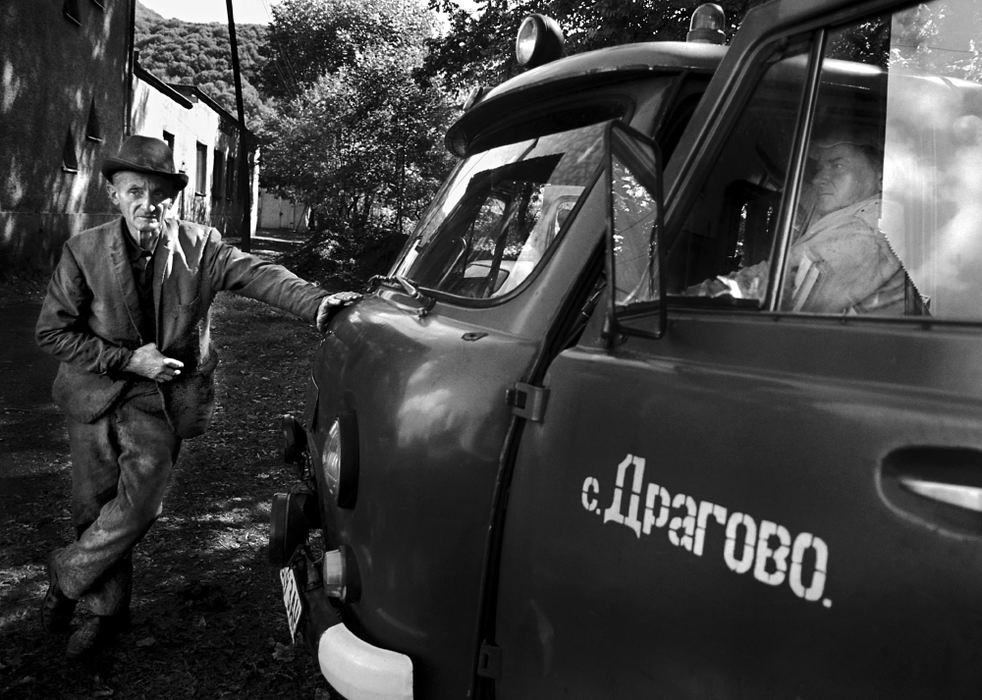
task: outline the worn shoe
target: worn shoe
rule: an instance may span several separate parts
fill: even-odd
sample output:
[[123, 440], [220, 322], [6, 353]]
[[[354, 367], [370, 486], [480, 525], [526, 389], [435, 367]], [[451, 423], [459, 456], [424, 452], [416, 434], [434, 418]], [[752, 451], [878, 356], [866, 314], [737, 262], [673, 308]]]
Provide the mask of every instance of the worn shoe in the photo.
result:
[[66, 649], [66, 655], [71, 659], [77, 659], [88, 654], [92, 651], [106, 643], [116, 636], [129, 622], [128, 612], [112, 616], [101, 616], [95, 615], [85, 619], [69, 638]]
[[46, 564], [49, 581], [49, 586], [42, 602], [41, 609], [42, 628], [49, 633], [67, 632], [78, 601], [65, 595], [61, 590], [58, 584], [57, 576], [51, 557]]

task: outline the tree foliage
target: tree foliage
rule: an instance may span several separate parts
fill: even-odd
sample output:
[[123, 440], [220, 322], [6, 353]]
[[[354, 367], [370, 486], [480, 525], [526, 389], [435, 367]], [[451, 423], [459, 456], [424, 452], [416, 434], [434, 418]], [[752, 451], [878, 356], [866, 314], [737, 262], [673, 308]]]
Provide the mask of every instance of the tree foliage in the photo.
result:
[[273, 16], [267, 39], [269, 59], [261, 72], [261, 83], [265, 94], [281, 98], [293, 98], [316, 83], [324, 74], [354, 65], [360, 54], [384, 47], [396, 53], [419, 46], [436, 32], [434, 16], [420, 3], [410, 0], [285, 0], [272, 8]]
[[[139, 53], [139, 61], [142, 66], [166, 83], [193, 84], [219, 103], [232, 114], [237, 114], [228, 27], [225, 23], [191, 23], [162, 17], [138, 3], [135, 27], [135, 48]], [[262, 110], [264, 99], [256, 88], [258, 73], [266, 61], [262, 51], [266, 43], [266, 28], [260, 25], [236, 24], [236, 34], [242, 78], [243, 100], [248, 123], [252, 122]]]
[[[423, 34], [418, 35], [417, 45], [406, 44], [406, 34], [395, 32], [391, 41], [359, 46], [349, 54], [343, 45], [332, 46], [318, 76], [304, 89], [278, 103], [277, 112], [266, 121], [260, 135], [264, 143], [261, 159], [262, 185], [311, 204], [315, 229], [321, 229], [334, 245], [333, 253], [356, 256], [390, 241], [401, 246], [402, 237], [397, 235], [428, 201], [449, 166], [449, 157], [442, 145], [442, 136], [450, 118], [450, 107], [439, 88], [418, 82], [413, 75], [424, 59]], [[350, 26], [365, 26], [393, 2], [361, 2], [363, 15]], [[317, 33], [303, 32], [310, 52], [320, 51]], [[304, 3], [309, 10], [314, 4], [329, 12], [328, 0]], [[282, 37], [283, 25], [269, 35]], [[417, 6], [417, 13], [426, 15], [425, 7]], [[300, 45], [300, 37], [293, 36], [293, 46]]]
[[[685, 39], [692, 10], [701, 3], [675, 0], [597, 0], [587, 3], [580, 0], [485, 0], [474, 14], [459, 8], [453, 0], [429, 0], [431, 7], [446, 14], [450, 23], [450, 32], [430, 42], [430, 53], [424, 68], [427, 75], [438, 78], [449, 87], [460, 90], [476, 83], [492, 85], [515, 74], [518, 70], [514, 60], [514, 41], [522, 20], [531, 13], [543, 13], [557, 20], [566, 36], [566, 52], [570, 54], [629, 42]], [[728, 34], [732, 34], [748, 10], [764, 0], [720, 0], [729, 23]]]

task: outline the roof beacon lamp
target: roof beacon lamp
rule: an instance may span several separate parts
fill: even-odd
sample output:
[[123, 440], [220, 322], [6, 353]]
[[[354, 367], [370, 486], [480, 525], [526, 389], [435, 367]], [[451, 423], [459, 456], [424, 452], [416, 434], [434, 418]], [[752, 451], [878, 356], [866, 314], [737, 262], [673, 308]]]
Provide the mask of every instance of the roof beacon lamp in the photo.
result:
[[690, 23], [690, 28], [685, 41], [692, 43], [707, 43], [721, 45], [725, 42], [725, 34], [723, 30], [725, 23], [725, 13], [720, 5], [712, 3], [705, 3], [696, 8], [693, 12]]
[[517, 63], [524, 68], [533, 68], [559, 58], [563, 52], [565, 41], [563, 33], [557, 22], [550, 17], [540, 14], [532, 14], [525, 18], [520, 26], [517, 37], [515, 50]]

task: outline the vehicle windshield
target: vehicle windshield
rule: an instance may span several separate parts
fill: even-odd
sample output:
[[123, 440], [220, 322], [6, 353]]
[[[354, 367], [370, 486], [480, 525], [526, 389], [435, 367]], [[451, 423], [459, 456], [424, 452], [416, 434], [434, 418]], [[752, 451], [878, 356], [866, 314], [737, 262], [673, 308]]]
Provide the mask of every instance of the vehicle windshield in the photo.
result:
[[503, 146], [476, 155], [463, 162], [417, 229], [412, 246], [395, 271], [423, 288], [465, 298], [484, 299], [503, 297], [519, 287], [541, 265], [564, 231], [564, 224], [598, 171], [602, 153], [602, 126], [594, 125]]

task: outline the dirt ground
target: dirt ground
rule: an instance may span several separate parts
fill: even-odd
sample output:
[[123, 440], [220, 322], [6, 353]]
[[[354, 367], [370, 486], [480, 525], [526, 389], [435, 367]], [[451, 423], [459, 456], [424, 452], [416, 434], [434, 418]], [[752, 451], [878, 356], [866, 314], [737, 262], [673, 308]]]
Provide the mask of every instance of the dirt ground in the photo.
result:
[[[287, 490], [292, 480], [279, 461], [278, 415], [301, 412], [310, 354], [319, 342], [319, 334], [302, 321], [253, 301], [222, 294], [213, 307], [214, 340], [222, 358], [217, 374], [217, 408], [212, 428], [205, 436], [185, 441], [162, 516], [136, 550], [132, 627], [104, 651], [85, 662], [69, 662], [64, 655], [65, 637], [46, 636], [40, 628], [38, 606], [46, 587], [43, 563], [48, 552], [71, 537], [68, 503], [70, 465], [64, 428], [48, 396], [49, 386], [31, 387], [31, 372], [16, 369], [24, 359], [38, 360], [32, 347], [0, 349], [0, 373], [11, 379], [0, 414], [0, 602], [0, 698], [329, 698], [329, 694], [308, 650], [290, 645], [277, 572], [265, 562], [271, 494]], [[291, 241], [259, 242], [260, 252], [272, 256]], [[50, 366], [34, 373], [48, 379]], [[30, 299], [37, 290], [20, 290]]]

